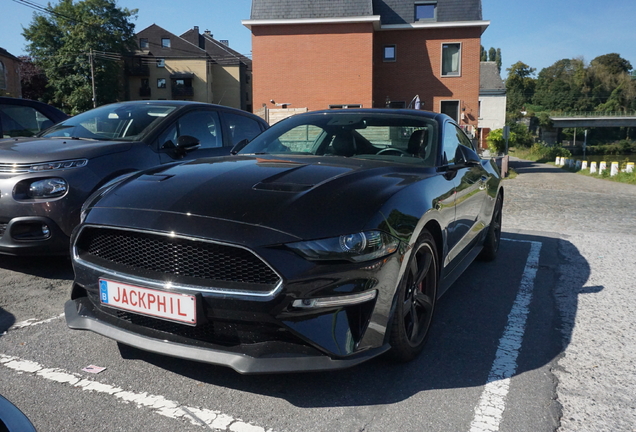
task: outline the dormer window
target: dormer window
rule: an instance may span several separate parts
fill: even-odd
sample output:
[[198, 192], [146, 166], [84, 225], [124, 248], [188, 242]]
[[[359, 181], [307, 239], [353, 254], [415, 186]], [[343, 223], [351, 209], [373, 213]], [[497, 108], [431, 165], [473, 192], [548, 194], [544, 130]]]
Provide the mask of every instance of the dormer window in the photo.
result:
[[436, 10], [437, 2], [416, 2], [415, 5], [415, 21], [435, 21], [437, 17], [436, 16]]
[[161, 46], [164, 48], [170, 48], [171, 46], [170, 38], [162, 38], [161, 41]]

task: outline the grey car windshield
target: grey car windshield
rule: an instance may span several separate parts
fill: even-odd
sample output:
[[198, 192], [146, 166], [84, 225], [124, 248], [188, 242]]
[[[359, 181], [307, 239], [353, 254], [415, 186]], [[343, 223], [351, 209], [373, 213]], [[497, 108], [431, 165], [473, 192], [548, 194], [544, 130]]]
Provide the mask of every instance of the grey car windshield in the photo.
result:
[[338, 156], [389, 160], [393, 162], [412, 163], [434, 166], [436, 158], [436, 146], [438, 131], [437, 123], [432, 119], [416, 116], [383, 114], [333, 112], [292, 117], [276, 124], [256, 138], [238, 153], [243, 154], [296, 154]]
[[113, 104], [97, 108], [78, 115], [56, 125], [39, 136], [46, 137], [81, 138], [99, 140], [136, 140], [155, 124], [175, 110], [176, 106], [164, 104]]

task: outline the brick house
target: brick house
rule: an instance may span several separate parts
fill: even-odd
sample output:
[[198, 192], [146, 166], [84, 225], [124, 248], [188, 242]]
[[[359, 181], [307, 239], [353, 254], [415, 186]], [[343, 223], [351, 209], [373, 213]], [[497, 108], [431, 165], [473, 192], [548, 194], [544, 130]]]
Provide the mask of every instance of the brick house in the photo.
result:
[[139, 49], [126, 59], [127, 98], [131, 100], [157, 99], [178, 100], [188, 100], [219, 104], [250, 111], [252, 110], [251, 71], [251, 60], [230, 48], [227, 41], [217, 41], [208, 30], [201, 34], [197, 26], [178, 36], [154, 24], [135, 34]]
[[409, 107], [418, 95], [423, 109], [448, 113], [470, 132], [476, 131], [478, 114], [481, 35], [490, 23], [482, 20], [481, 0], [252, 0], [251, 19], [242, 21], [252, 32], [252, 46], [254, 107], [274, 107], [283, 103], [292, 108], [306, 107], [310, 110], [347, 107]]
[[6, 96], [20, 98], [22, 97], [20, 74], [19, 70], [20, 60], [1, 47], [0, 50], [0, 96]]

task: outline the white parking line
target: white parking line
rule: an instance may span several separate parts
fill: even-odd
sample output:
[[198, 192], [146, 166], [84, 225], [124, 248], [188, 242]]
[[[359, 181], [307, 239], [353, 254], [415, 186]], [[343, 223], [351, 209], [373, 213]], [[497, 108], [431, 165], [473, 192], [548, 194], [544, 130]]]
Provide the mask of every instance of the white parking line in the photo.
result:
[[64, 316], [64, 314], [63, 313], [58, 316], [43, 320], [37, 322], [35, 318], [32, 318], [16, 323], [12, 326], [11, 326], [9, 330], [14, 330], [37, 325], [44, 324], [51, 322], [60, 318]]
[[[507, 325], [500, 340], [495, 359], [492, 366], [484, 389], [479, 402], [475, 409], [475, 415], [471, 424], [470, 432], [495, 432], [499, 430], [499, 426], [502, 419], [511, 378], [516, 372], [518, 357], [524, 336], [527, 318], [529, 311], [529, 305], [533, 295], [534, 283], [538, 267], [540, 252], [542, 243], [533, 241], [519, 241], [530, 244], [530, 249], [521, 281], [519, 291], [508, 317]], [[518, 241], [520, 240], [502, 239], [509, 241]]]
[[0, 354], [0, 364], [19, 373], [28, 373], [54, 382], [88, 391], [110, 395], [125, 403], [134, 403], [139, 408], [145, 408], [165, 417], [176, 419], [186, 419], [194, 425], [202, 426], [208, 429], [236, 432], [272, 432], [272, 430], [253, 425], [219, 412], [206, 409], [186, 406], [181, 405], [177, 402], [169, 400], [159, 395], [150, 395], [146, 392], [140, 393], [125, 391], [121, 388], [87, 379], [78, 374], [68, 372], [62, 369], [54, 368], [46, 368], [35, 362], [21, 359], [17, 357]]

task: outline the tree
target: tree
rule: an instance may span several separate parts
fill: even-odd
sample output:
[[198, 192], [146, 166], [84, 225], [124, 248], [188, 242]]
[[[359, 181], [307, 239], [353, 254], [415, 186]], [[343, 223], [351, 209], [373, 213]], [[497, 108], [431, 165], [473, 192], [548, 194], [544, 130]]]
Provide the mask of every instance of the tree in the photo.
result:
[[61, 0], [59, 4], [47, 7], [48, 14], [35, 13], [32, 23], [22, 32], [27, 42], [27, 50], [33, 58], [36, 65], [44, 71], [51, 89], [53, 103], [74, 114], [92, 108], [91, 62], [90, 53], [97, 53], [94, 64], [95, 69], [96, 103], [100, 105], [118, 100], [121, 90], [122, 62], [117, 59], [134, 49], [134, 24], [130, 23], [130, 18], [136, 18], [137, 10], [121, 9], [117, 7], [115, 0], [82, 0], [75, 3], [71, 0]]
[[488, 55], [484, 47], [482, 46], [480, 46], [480, 60], [481, 62], [485, 62], [488, 61]]
[[496, 58], [496, 56], [497, 50], [493, 47], [491, 47], [488, 52], [489, 60], [490, 62], [494, 62]]
[[558, 111], [579, 110], [586, 110], [590, 107], [581, 105], [586, 77], [586, 70], [583, 61], [579, 59], [562, 59], [550, 66], [541, 70], [538, 75], [536, 83], [535, 93], [533, 97], [533, 103], [539, 105], [545, 109]]
[[498, 68], [499, 73], [501, 73], [502, 62], [501, 49], [499, 48], [497, 48], [495, 58], [495, 62]]
[[506, 70], [508, 71], [508, 76], [506, 80], [507, 104], [507, 111], [515, 113], [521, 111], [529, 101], [531, 101], [534, 94], [535, 86], [535, 81], [533, 77], [535, 69], [520, 61], [519, 61]]
[[37, 66], [29, 56], [19, 56], [20, 62], [19, 67], [22, 92], [22, 96], [27, 99], [37, 100], [45, 102], [48, 102], [51, 97], [50, 93], [47, 88], [48, 81], [44, 72], [44, 71]]
[[619, 54], [615, 53], [608, 54], [602, 55], [592, 60], [591, 65], [596, 66], [601, 66], [606, 67], [609, 73], [614, 74], [626, 73], [632, 70], [632, 66], [630, 62], [622, 58]]

